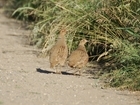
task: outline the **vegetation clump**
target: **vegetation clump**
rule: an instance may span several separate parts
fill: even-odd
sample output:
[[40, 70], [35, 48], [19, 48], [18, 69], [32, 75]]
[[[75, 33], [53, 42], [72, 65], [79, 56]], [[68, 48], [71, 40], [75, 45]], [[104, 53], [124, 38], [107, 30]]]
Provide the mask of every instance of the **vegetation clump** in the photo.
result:
[[54, 43], [57, 37], [58, 32], [63, 25], [68, 29], [67, 40], [68, 45], [69, 49], [69, 53], [76, 48], [79, 42], [82, 38], [86, 38], [88, 40], [88, 44], [86, 46], [91, 61], [98, 61], [98, 63], [103, 65], [103, 73], [107, 72], [106, 79], [111, 86], [116, 87], [120, 87], [129, 89], [134, 90], [140, 90], [140, 65], [139, 67], [140, 61], [140, 10], [139, 6], [140, 4], [140, 0], [72, 0], [17, 0], [13, 0], [15, 6], [16, 3], [16, 10], [13, 11], [13, 16], [23, 20], [29, 21], [34, 23], [32, 30], [31, 42], [35, 45], [42, 48], [42, 53], [47, 54]]

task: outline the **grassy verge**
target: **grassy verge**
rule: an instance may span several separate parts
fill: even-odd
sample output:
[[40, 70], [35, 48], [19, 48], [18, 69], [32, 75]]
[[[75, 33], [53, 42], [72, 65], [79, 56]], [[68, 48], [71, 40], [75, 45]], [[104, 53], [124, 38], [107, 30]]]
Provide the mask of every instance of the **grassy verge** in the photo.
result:
[[99, 64], [103, 65], [103, 71], [105, 75], [107, 70], [108, 76], [104, 78], [108, 78], [110, 86], [127, 88], [133, 90], [140, 90], [140, 85], [138, 81], [140, 81], [140, 77], [139, 76], [140, 72], [140, 68], [139, 64], [140, 60], [140, 7], [139, 9], [140, 1], [138, 0], [132, 0], [134, 1], [128, 0], [91, 0], [85, 1], [87, 0], [73, 0], [75, 1], [67, 0], [46, 0], [48, 1], [42, 0], [13, 0], [16, 4], [20, 5], [16, 7], [18, 8], [13, 12], [13, 16], [23, 20], [27, 20], [34, 23], [32, 28], [32, 32], [31, 43], [37, 46], [42, 48], [42, 54], [45, 55], [47, 54], [54, 43], [57, 37], [59, 30], [62, 26], [67, 28], [68, 31], [67, 36], [67, 41], [69, 49], [69, 52], [76, 48], [78, 43], [82, 38], [86, 38], [89, 42], [86, 46], [91, 61], [97, 60]]
[[4, 102], [0, 101], [0, 105], [4, 104], [2, 103]]

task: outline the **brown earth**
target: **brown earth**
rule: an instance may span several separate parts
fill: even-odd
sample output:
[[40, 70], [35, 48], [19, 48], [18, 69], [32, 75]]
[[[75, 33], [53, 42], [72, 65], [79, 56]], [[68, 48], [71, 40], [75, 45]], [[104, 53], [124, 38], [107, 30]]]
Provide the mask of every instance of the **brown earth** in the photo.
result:
[[[48, 58], [38, 58], [36, 55], [38, 49], [32, 46], [25, 44], [25, 39], [31, 32], [22, 28], [21, 27], [21, 23], [17, 21], [12, 19], [6, 18], [1, 9], [0, 14], [0, 105], [140, 105], [139, 93], [135, 92], [125, 91], [119, 91], [115, 89], [105, 89], [101, 88], [100, 81], [97, 79], [90, 79], [85, 75], [80, 77], [71, 75], [62, 74], [62, 75], [50, 73], [49, 71], [52, 71], [49, 66]], [[62, 71], [66, 71], [65, 67]]]

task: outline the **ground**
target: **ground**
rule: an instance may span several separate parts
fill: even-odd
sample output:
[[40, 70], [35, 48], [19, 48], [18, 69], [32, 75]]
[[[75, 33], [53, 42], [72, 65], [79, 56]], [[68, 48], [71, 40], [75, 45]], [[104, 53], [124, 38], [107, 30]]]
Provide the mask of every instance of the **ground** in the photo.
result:
[[[77, 76], [65, 74], [54, 74], [48, 71], [54, 71], [49, 68], [49, 63], [48, 58], [43, 58], [37, 57], [36, 53], [40, 50], [25, 43], [31, 31], [26, 30], [21, 27], [21, 22], [16, 20], [5, 17], [2, 10], [0, 10], [0, 67], [0, 105], [140, 105], [139, 92], [133, 92], [125, 90], [126, 91], [120, 91], [115, 89], [109, 88], [102, 88], [98, 79], [92, 79], [85, 75], [83, 76]], [[66, 68], [63, 68], [63, 71], [66, 71]]]

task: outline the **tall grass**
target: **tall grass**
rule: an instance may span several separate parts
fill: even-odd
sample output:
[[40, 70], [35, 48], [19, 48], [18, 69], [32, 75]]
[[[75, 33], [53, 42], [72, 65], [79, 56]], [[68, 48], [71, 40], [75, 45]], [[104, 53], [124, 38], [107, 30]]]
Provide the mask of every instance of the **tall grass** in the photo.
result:
[[[140, 10], [139, 6], [140, 4], [140, 0], [93, 0], [72, 0], [74, 1], [68, 0], [27, 0], [29, 1], [23, 0], [18, 0], [20, 1], [14, 0], [18, 3], [20, 3], [20, 7], [13, 12], [13, 16], [16, 16], [21, 19], [26, 20], [33, 21], [34, 25], [32, 31], [32, 44], [42, 48], [42, 52], [45, 56], [47, 54], [54, 43], [61, 27], [66, 27], [68, 31], [67, 34], [67, 41], [69, 49], [69, 53], [76, 48], [78, 43], [80, 39], [85, 38], [90, 41], [86, 46], [91, 61], [96, 60], [101, 64], [104, 65], [103, 69], [112, 73], [110, 86], [120, 86], [127, 85], [124, 83], [128, 80], [128, 76], [133, 80], [128, 82], [130, 84], [138, 79], [140, 81], [139, 75], [140, 70], [139, 66], [140, 58]], [[139, 90], [139, 83], [135, 81], [135, 87]], [[129, 75], [122, 75], [122, 72], [127, 72], [125, 73]], [[134, 73], [136, 78], [132, 77]], [[123, 77], [125, 78], [120, 78], [120, 76]], [[123, 79], [126, 78], [126, 81]]]

